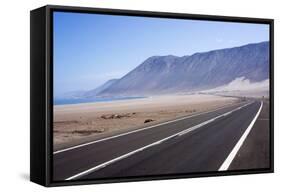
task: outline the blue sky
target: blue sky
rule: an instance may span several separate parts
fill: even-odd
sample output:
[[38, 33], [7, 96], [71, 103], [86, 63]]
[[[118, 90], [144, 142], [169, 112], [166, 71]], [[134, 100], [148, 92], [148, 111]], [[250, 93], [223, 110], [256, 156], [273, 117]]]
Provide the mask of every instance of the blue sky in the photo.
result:
[[149, 57], [156, 55], [174, 55], [178, 56], [189, 55], [199, 52], [203, 52], [211, 50], [232, 47], [269, 40], [269, 26], [262, 24], [253, 24], [221, 22], [171, 19], [136, 17], [102, 15], [79, 13], [54, 12], [54, 93], [55, 97], [59, 96], [66, 92], [78, 90], [90, 90], [113, 78], [119, 78], [136, 67]]

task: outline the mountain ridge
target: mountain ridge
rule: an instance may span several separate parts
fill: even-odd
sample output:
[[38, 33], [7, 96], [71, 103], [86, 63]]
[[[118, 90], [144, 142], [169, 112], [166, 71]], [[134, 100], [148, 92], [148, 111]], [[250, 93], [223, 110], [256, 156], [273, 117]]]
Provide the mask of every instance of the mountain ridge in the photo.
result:
[[111, 79], [107, 81], [103, 84], [94, 89], [84, 92], [83, 97], [85, 98], [89, 98], [94, 97], [101, 92], [106, 89], [110, 86], [119, 79]]
[[266, 79], [269, 75], [269, 43], [267, 40], [266, 42], [252, 43], [240, 46], [229, 48], [213, 50], [205, 52], [195, 53], [189, 56], [183, 56], [181, 57], [172, 55], [160, 56], [153, 56], [148, 58], [134, 69], [105, 89], [96, 95], [103, 96], [117, 95], [126, 96], [133, 96], [161, 94], [202, 90], [212, 88], [226, 84], [238, 77], [244, 77], [254, 82]]

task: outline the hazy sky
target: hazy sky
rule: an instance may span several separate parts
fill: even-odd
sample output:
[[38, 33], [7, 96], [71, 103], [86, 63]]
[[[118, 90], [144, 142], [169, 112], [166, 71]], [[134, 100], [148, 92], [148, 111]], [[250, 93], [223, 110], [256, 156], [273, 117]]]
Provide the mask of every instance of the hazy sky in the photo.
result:
[[190, 55], [197, 52], [203, 52], [216, 49], [227, 48], [241, 45], [269, 40], [269, 26], [262, 24], [252, 24], [223, 22], [203, 21], [138, 17], [118, 16], [100, 15], [81, 13], [72, 13], [54, 12], [54, 95], [58, 96], [65, 92], [77, 90], [87, 90], [95, 88], [109, 79], [121, 77], [133, 69], [150, 56], [159, 55], [168, 55], [172, 54], [177, 56]]

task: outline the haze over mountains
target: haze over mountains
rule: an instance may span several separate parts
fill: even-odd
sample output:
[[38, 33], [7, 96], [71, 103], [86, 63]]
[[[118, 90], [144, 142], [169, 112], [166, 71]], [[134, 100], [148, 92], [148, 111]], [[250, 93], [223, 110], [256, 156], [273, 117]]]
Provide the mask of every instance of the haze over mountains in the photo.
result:
[[92, 97], [97, 95], [109, 87], [113, 84], [119, 80], [117, 79], [111, 79], [109, 80], [100, 86], [92, 90], [88, 91], [83, 94], [84, 97], [89, 98], [87, 97]]
[[228, 84], [237, 78], [242, 77], [250, 82], [259, 82], [269, 78], [269, 42], [262, 42], [260, 43], [250, 44], [238, 47], [217, 50], [201, 53], [196, 53], [190, 56], [186, 56], [180, 57], [171, 55], [163, 56], [153, 56], [147, 59], [133, 70], [127, 73], [126, 75], [119, 79], [110, 80], [100, 87], [86, 92], [82, 94], [82, 97], [100, 97], [123, 96], [143, 96], [191, 92], [216, 88]]

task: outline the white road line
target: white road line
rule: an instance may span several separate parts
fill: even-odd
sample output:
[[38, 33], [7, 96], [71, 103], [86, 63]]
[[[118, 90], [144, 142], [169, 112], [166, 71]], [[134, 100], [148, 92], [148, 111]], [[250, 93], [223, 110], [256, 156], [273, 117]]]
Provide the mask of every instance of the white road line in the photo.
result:
[[227, 106], [221, 107], [214, 110], [204, 112], [192, 115], [169, 121], [164, 122], [156, 125], [154, 125], [147, 127], [142, 128], [127, 132], [112, 136], [97, 140], [89, 142], [82, 144], [67, 148], [55, 151], [56, 152], [53, 152], [54, 155], [60, 153], [71, 150], [85, 146], [100, 142], [108, 140], [119, 137], [134, 133], [145, 130], [150, 129], [155, 127], [160, 126], [174, 122], [180, 121], [186, 119], [197, 116], [213, 112], [217, 111], [224, 108], [229, 107], [228, 104]]
[[237, 143], [223, 163], [220, 167], [218, 171], [226, 171], [229, 167], [231, 163], [235, 157], [242, 145], [246, 139], [251, 130], [259, 115], [261, 111], [263, 106], [263, 102], [261, 102], [261, 105], [258, 111], [250, 124]]
[[167, 137], [152, 143], [143, 147], [139, 148], [135, 150], [120, 156], [113, 159], [105, 162], [89, 169], [74, 175], [65, 179], [65, 180], [69, 180], [76, 179], [82, 176], [84, 176], [88, 174], [98, 170], [107, 166], [118, 161], [128, 157], [134, 154], [139, 152], [156, 145], [161, 144], [161, 143], [170, 139], [177, 136], [181, 136], [197, 129], [205, 125], [214, 121], [219, 118], [223, 117], [230, 114], [247, 106], [253, 103], [254, 102], [252, 102], [239, 107], [234, 109], [228, 112], [218, 116], [206, 121], [194, 126]]

